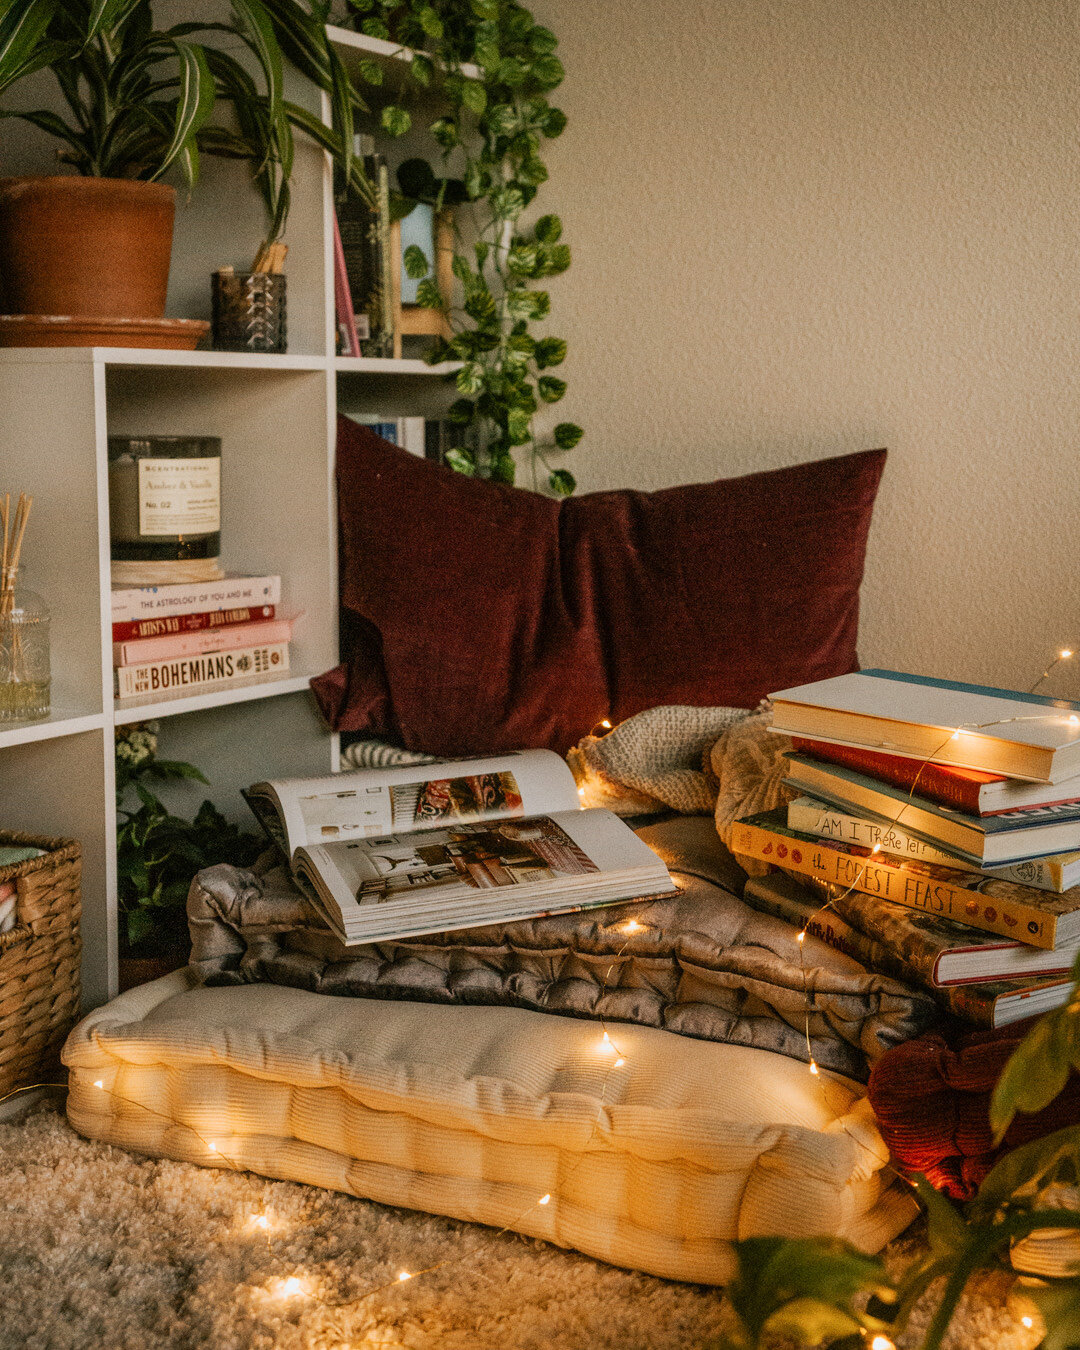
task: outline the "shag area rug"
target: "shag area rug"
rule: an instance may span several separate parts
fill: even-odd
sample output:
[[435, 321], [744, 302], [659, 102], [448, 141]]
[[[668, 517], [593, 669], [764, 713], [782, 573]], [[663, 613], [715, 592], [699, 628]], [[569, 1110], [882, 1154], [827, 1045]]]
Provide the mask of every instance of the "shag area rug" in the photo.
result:
[[[0, 1348], [23, 1350], [377, 1350], [699, 1350], [721, 1331], [724, 1319], [720, 1292], [617, 1269], [531, 1239], [354, 1199], [336, 1192], [131, 1154], [77, 1137], [54, 1105], [42, 1104], [17, 1121], [0, 1125]], [[948, 1343], [956, 1350], [1030, 1350], [1031, 1340], [1003, 1307], [1008, 1277], [984, 1279], [968, 1298]], [[430, 1270], [428, 1274], [401, 1283], [399, 1273]]]

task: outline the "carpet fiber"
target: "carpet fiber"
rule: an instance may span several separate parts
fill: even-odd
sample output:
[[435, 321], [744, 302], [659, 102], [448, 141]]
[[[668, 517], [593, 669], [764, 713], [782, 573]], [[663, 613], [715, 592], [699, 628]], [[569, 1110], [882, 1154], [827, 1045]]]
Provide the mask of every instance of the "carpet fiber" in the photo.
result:
[[[696, 1350], [717, 1334], [724, 1322], [720, 1292], [619, 1270], [531, 1239], [357, 1200], [334, 1192], [169, 1161], [145, 1159], [77, 1137], [51, 1105], [0, 1129], [0, 1348], [34, 1350], [327, 1350], [540, 1350]], [[979, 1286], [949, 1342], [959, 1350], [1026, 1350], [1031, 1342], [1002, 1308], [1007, 1278], [990, 1277]], [[447, 1262], [421, 1279], [397, 1282], [401, 1270], [417, 1271]], [[328, 1306], [357, 1298], [376, 1286], [385, 1286], [350, 1306]]]

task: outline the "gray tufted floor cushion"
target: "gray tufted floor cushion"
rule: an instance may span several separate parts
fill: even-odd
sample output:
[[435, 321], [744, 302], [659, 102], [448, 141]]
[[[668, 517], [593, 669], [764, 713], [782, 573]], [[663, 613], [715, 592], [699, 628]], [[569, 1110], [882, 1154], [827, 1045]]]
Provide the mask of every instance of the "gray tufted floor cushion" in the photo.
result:
[[192, 962], [207, 985], [264, 982], [330, 994], [455, 1004], [502, 1004], [579, 1017], [636, 1023], [708, 1040], [762, 1048], [806, 1060], [808, 1007], [811, 1054], [820, 1065], [865, 1081], [869, 1067], [889, 1046], [916, 1035], [938, 1018], [935, 1005], [925, 994], [870, 971], [811, 937], [800, 948], [791, 925], [751, 909], [739, 898], [745, 876], [718, 838], [711, 818], [681, 817], [644, 827], [639, 834], [664, 860], [683, 892], [675, 897], [347, 949], [332, 935], [280, 866], [260, 876], [223, 865], [205, 870], [194, 880], [187, 905], [193, 941]]

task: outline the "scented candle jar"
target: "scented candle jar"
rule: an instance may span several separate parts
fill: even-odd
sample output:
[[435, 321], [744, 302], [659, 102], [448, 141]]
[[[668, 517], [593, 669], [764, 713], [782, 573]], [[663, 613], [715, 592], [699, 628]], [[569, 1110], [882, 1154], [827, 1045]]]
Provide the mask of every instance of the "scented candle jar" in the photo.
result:
[[220, 554], [221, 489], [220, 484], [221, 438], [209, 436], [146, 436], [112, 436], [108, 437], [111, 556], [117, 562], [178, 562], [201, 559], [216, 562]]

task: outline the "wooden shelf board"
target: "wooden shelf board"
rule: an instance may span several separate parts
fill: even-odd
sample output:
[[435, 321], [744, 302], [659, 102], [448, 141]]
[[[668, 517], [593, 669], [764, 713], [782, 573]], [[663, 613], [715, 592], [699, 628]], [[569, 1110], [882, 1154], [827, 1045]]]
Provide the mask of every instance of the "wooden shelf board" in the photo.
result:
[[24, 347], [0, 349], [0, 363], [10, 364], [33, 362], [80, 364], [98, 363], [113, 366], [146, 366], [215, 369], [299, 370], [304, 371], [324, 370], [327, 365], [327, 357], [315, 355], [165, 350], [115, 347]]
[[[414, 50], [384, 39], [374, 38], [352, 30], [333, 25], [327, 25], [327, 39], [337, 48], [363, 54], [380, 61], [406, 63], [411, 62], [415, 54]], [[482, 74], [479, 67], [470, 63], [464, 63], [460, 71], [466, 78], [479, 80]]]
[[101, 729], [104, 723], [103, 714], [90, 714], [80, 715], [62, 706], [54, 706], [49, 718], [33, 722], [11, 723], [0, 723], [0, 749], [9, 746], [28, 744]]
[[435, 365], [431, 365], [421, 359], [396, 358], [348, 357], [337, 356], [334, 361], [335, 367], [339, 374], [368, 374], [433, 377], [444, 376], [461, 368], [461, 362], [446, 362]]
[[253, 677], [250, 682], [238, 682], [215, 689], [211, 688], [182, 697], [164, 700], [150, 696], [114, 701], [114, 721], [118, 725], [166, 717], [308, 690], [311, 674], [298, 674], [288, 672], [276, 678]]

